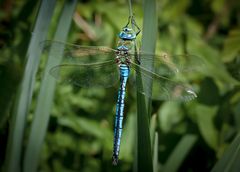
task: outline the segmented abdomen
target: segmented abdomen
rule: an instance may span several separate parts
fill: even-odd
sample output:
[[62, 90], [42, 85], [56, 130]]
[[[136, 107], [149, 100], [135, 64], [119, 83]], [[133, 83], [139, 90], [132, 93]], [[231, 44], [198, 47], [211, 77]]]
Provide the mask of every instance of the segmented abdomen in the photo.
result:
[[124, 107], [124, 101], [125, 95], [126, 85], [130, 70], [128, 66], [124, 64], [121, 64], [120, 67], [120, 85], [118, 93], [118, 98], [116, 108], [116, 112], [114, 130], [114, 137], [113, 154], [113, 158], [112, 156], [113, 161], [113, 165], [117, 165], [120, 148], [121, 137], [122, 133], [122, 126]]

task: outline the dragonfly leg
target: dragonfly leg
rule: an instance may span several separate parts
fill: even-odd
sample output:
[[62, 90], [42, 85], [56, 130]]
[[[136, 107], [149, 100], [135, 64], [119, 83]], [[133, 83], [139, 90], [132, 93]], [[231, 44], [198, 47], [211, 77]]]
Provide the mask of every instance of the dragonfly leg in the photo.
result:
[[130, 19], [133, 17], [131, 16], [128, 17], [128, 22], [125, 27], [125, 28], [128, 27], [129, 23], [130, 23]]
[[135, 56], [137, 57], [135, 58], [138, 65], [141, 65], [141, 63], [139, 55], [138, 56], [137, 52]]
[[128, 52], [125, 56], [126, 61], [125, 62], [126, 65], [129, 66], [130, 66], [131, 62], [130, 57], [129, 59], [129, 55]]
[[133, 16], [131, 19], [132, 24], [137, 28], [136, 37], [141, 31], [141, 30], [138, 25], [137, 25], [135, 20]]
[[141, 31], [141, 30], [137, 24], [136, 23], [135, 19], [134, 18], [134, 14], [133, 16], [129, 16], [128, 18], [128, 22], [125, 27], [125, 28], [129, 26], [128, 25], [130, 24], [130, 22], [137, 28], [136, 37]]

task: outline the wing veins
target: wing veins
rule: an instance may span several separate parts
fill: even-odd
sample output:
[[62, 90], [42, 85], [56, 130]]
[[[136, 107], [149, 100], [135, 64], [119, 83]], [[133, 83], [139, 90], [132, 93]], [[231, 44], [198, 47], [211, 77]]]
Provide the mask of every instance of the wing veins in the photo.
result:
[[[133, 62], [130, 63], [134, 65], [134, 69], [137, 73], [141, 73], [142, 70], [144, 73], [142, 74], [144, 74], [152, 79], [154, 78], [159, 79], [163, 79], [171, 82], [176, 83], [176, 82], [166, 77], [162, 76], [159, 75], [141, 66]], [[141, 71], [138, 71], [136, 68], [137, 67], [139, 67]]]

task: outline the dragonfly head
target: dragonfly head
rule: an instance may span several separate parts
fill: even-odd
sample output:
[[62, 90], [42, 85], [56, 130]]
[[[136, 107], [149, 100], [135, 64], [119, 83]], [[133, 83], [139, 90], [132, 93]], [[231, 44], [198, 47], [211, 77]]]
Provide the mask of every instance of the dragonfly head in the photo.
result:
[[134, 40], [136, 38], [136, 34], [133, 30], [133, 29], [126, 27], [124, 27], [119, 34], [119, 38], [123, 40]]

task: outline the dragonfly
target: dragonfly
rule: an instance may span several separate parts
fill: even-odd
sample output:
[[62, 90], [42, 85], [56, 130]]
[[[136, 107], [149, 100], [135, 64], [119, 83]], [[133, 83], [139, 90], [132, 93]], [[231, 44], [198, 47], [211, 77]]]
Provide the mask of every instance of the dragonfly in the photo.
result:
[[[113, 165], [117, 165], [119, 157], [124, 115], [124, 104], [126, 89], [126, 85], [131, 72], [136, 76], [141, 75], [143, 82], [145, 78], [153, 81], [150, 83], [143, 83], [144, 87], [139, 84], [135, 84], [137, 91], [149, 98], [160, 100], [171, 100], [188, 101], [197, 97], [197, 95], [191, 87], [180, 80], [176, 79], [176, 76], [182, 72], [188, 72], [196, 68], [201, 62], [198, 56], [186, 54], [184, 55], [173, 55], [165, 54], [159, 55], [138, 51], [137, 53], [135, 50], [136, 45], [135, 40], [141, 30], [136, 23], [133, 17], [129, 17], [128, 23], [123, 27], [118, 36], [119, 38], [116, 49], [103, 46], [84, 46], [55, 41], [44, 41], [44, 51], [50, 52], [53, 57], [58, 56], [60, 51], [61, 51], [63, 55], [56, 58], [62, 58], [60, 64], [54, 66], [50, 69], [50, 73], [53, 77], [62, 82], [74, 84], [81, 87], [102, 87], [107, 88], [115, 85], [120, 82], [117, 99], [115, 119], [112, 161]], [[151, 62], [154, 59], [153, 67], [149, 69], [144, 67], [143, 64]]]

